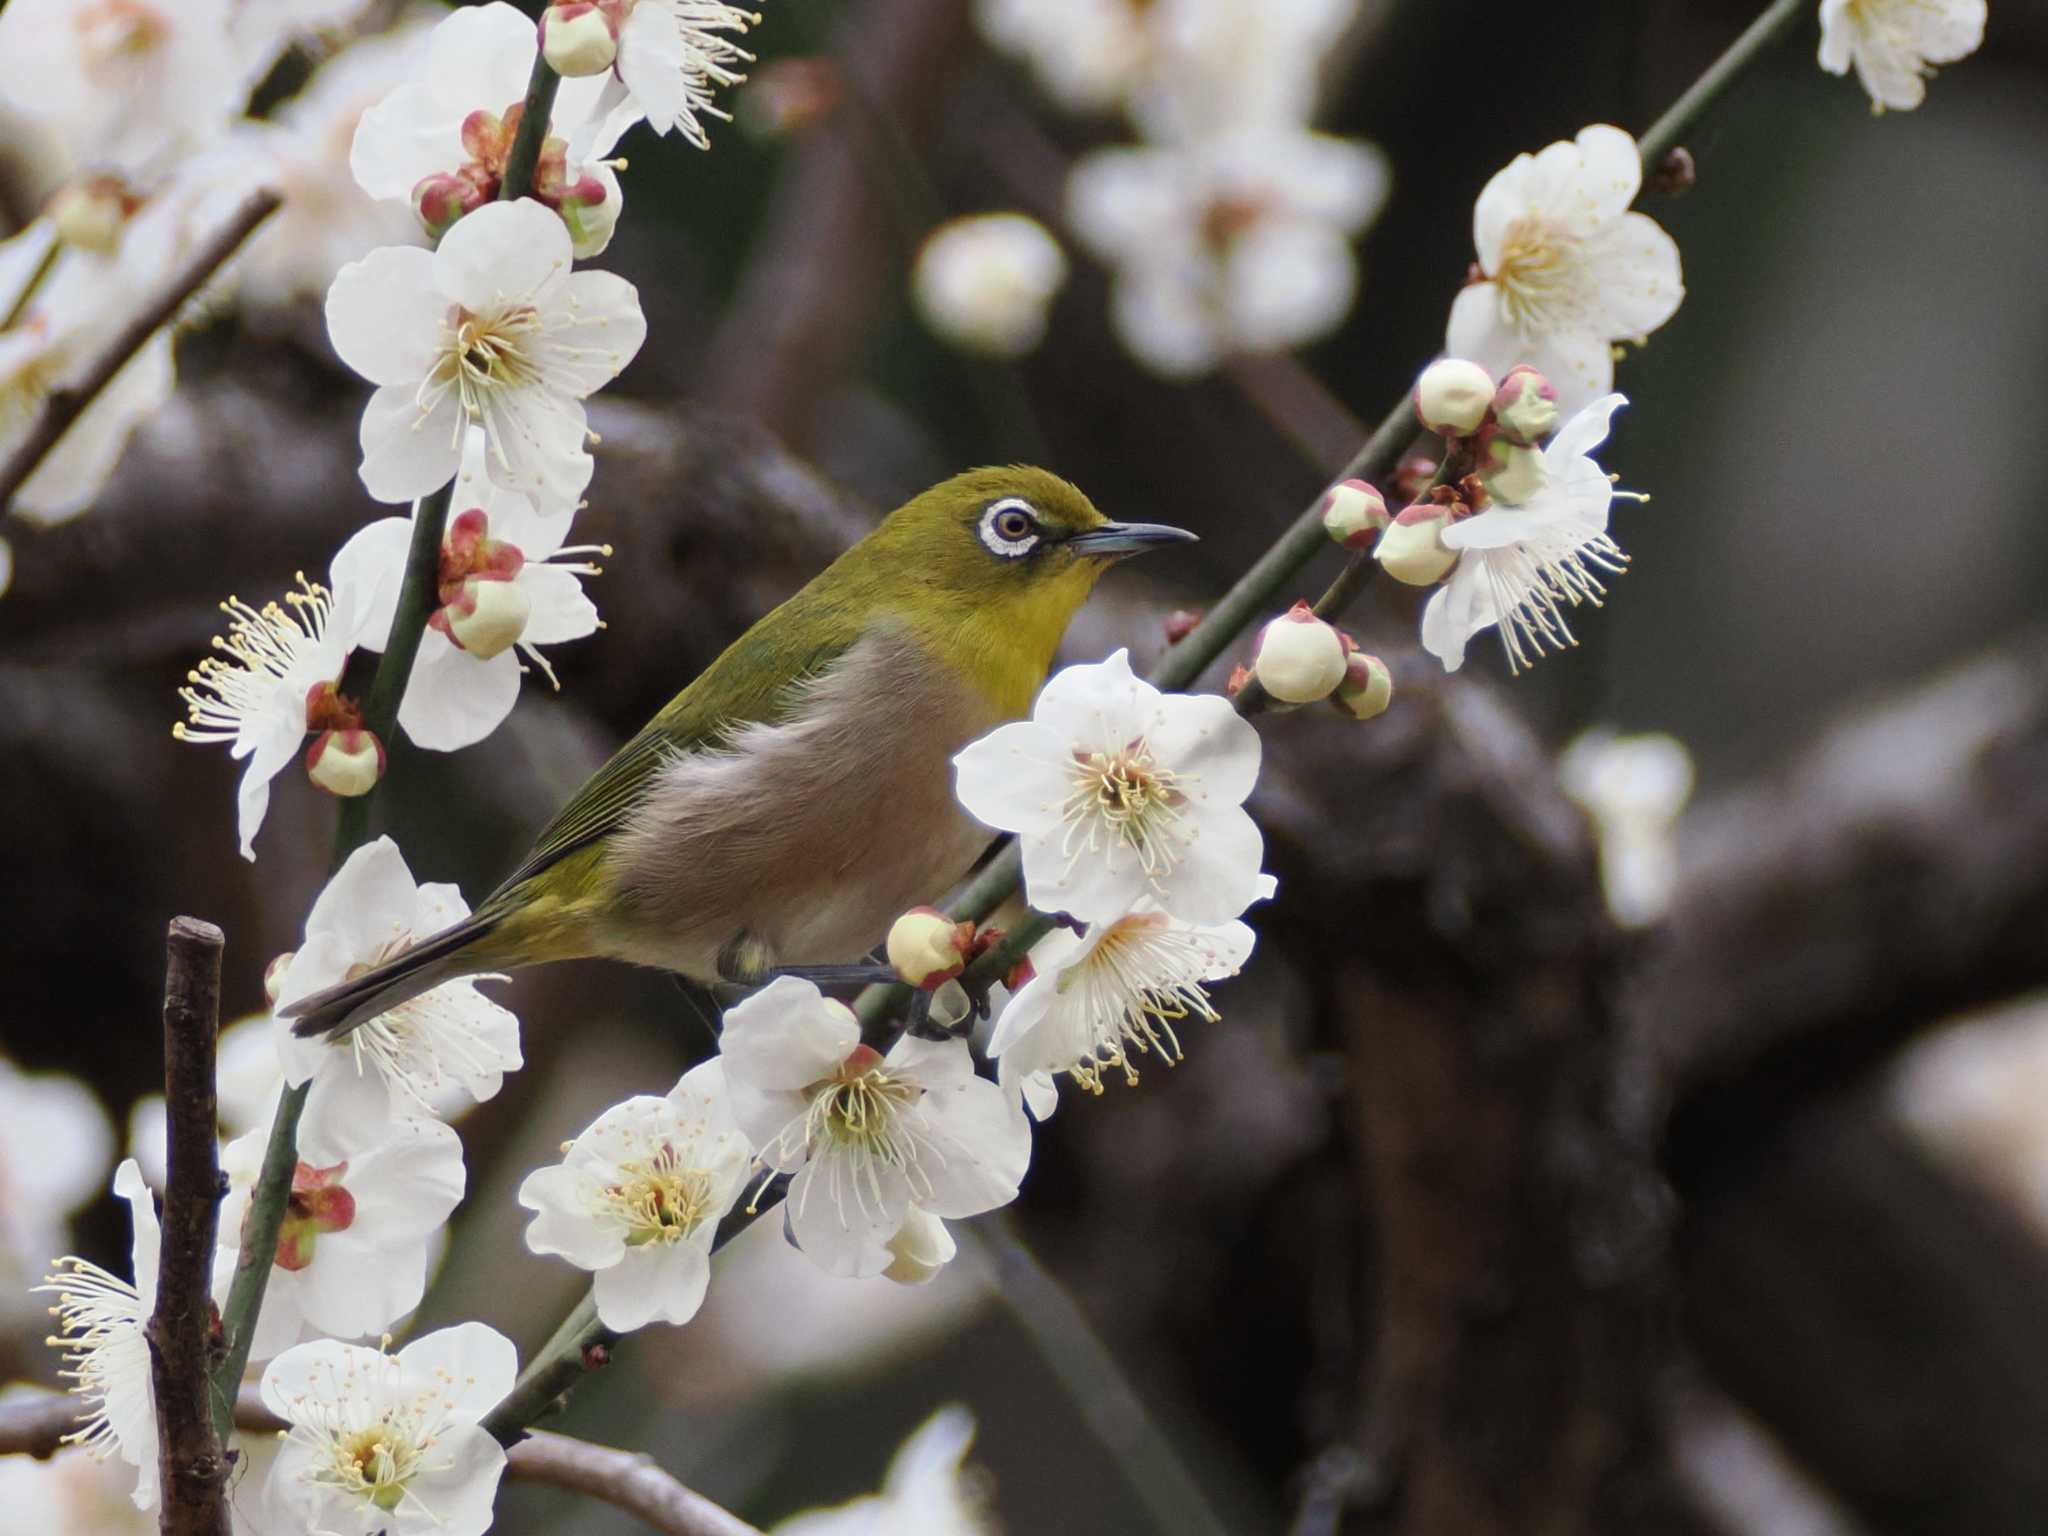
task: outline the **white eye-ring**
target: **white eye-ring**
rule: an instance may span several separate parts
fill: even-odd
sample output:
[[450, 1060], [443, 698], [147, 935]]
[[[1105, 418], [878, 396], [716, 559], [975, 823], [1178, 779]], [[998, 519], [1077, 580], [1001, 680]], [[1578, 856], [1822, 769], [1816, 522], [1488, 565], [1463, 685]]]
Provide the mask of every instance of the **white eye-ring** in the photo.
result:
[[1029, 502], [1021, 498], [1011, 497], [994, 502], [985, 509], [978, 525], [979, 536], [985, 547], [998, 556], [1010, 559], [1021, 558], [1037, 546], [1041, 538], [1035, 510]]

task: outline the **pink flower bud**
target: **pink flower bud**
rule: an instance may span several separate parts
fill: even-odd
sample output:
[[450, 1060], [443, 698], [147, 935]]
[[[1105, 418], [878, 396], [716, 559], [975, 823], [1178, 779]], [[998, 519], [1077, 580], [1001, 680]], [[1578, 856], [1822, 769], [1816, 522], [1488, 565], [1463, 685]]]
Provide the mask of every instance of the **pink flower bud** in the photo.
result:
[[1517, 364], [1504, 378], [1493, 400], [1493, 409], [1500, 433], [1509, 443], [1527, 447], [1537, 444], [1555, 428], [1559, 417], [1558, 392], [1546, 377], [1528, 364]]
[[1371, 719], [1383, 713], [1390, 704], [1393, 690], [1390, 670], [1380, 658], [1354, 649], [1348, 658], [1345, 677], [1331, 697], [1333, 706], [1358, 720]]
[[1457, 563], [1458, 553], [1444, 545], [1441, 535], [1452, 519], [1446, 506], [1431, 502], [1413, 504], [1398, 515], [1388, 529], [1382, 533], [1373, 555], [1389, 576], [1408, 585], [1429, 586], [1443, 579]]
[[1424, 428], [1447, 437], [1461, 437], [1476, 431], [1485, 420], [1497, 389], [1492, 378], [1482, 366], [1462, 359], [1444, 358], [1430, 364], [1418, 378], [1413, 397], [1417, 414]]
[[974, 935], [974, 923], [956, 921], [932, 907], [917, 907], [903, 913], [892, 925], [886, 939], [886, 953], [890, 964], [904, 983], [930, 991], [959, 975], [965, 969]]
[[1260, 634], [1252, 665], [1253, 674], [1269, 696], [1282, 703], [1297, 705], [1327, 697], [1345, 677], [1345, 646], [1336, 628], [1316, 617], [1306, 603], [1298, 603], [1289, 612], [1270, 622]]
[[1361, 551], [1370, 548], [1378, 535], [1391, 521], [1385, 502], [1376, 488], [1364, 480], [1350, 478], [1326, 492], [1320, 505], [1323, 528], [1335, 542], [1348, 549]]
[[617, 34], [609, 16], [587, 0], [570, 0], [553, 5], [542, 12], [539, 24], [540, 49], [550, 66], [567, 79], [601, 74], [611, 69], [617, 57]]
[[518, 582], [489, 576], [466, 577], [453, 600], [445, 604], [430, 620], [460, 648], [482, 660], [490, 660], [512, 646], [523, 634], [531, 612], [530, 600]]
[[1193, 632], [1204, 616], [1203, 609], [1177, 609], [1166, 617], [1163, 626], [1166, 643], [1170, 646], [1178, 644]]
[[496, 194], [496, 178], [481, 178], [468, 169], [454, 172], [436, 172], [422, 179], [413, 190], [412, 199], [415, 212], [429, 236], [437, 240], [465, 215], [493, 200]]
[[315, 739], [304, 758], [307, 772], [315, 786], [338, 797], [349, 798], [365, 794], [375, 787], [383, 775], [386, 759], [382, 744], [373, 733], [358, 726], [324, 730]]

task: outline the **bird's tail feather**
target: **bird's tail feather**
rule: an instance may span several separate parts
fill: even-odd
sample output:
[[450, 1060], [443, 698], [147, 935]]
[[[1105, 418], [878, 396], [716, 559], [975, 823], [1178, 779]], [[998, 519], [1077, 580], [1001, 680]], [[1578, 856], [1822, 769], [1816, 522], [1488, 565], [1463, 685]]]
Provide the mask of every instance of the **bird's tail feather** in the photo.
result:
[[490, 969], [489, 963], [463, 953], [496, 927], [496, 918], [476, 914], [422, 941], [365, 974], [297, 1000], [279, 1011], [293, 1022], [293, 1035], [340, 1038], [382, 1013], [453, 978]]

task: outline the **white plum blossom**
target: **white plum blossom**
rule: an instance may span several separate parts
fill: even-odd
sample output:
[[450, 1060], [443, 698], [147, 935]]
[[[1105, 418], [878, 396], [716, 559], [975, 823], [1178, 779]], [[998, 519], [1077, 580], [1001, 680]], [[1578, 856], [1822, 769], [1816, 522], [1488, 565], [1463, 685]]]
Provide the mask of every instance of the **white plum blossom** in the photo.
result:
[[1842, 76], [1853, 66], [1876, 111], [1917, 109], [1925, 98], [1925, 80], [1936, 72], [1930, 66], [1955, 62], [1974, 52], [1981, 45], [1988, 11], [1986, 0], [1821, 0], [1819, 62], [1826, 71]]
[[234, 65], [227, 37], [233, 7], [228, 0], [14, 0], [0, 11], [0, 107], [35, 124], [74, 166], [136, 173], [167, 170], [181, 155], [220, 137], [246, 102], [250, 83]]
[[[91, 368], [125, 316], [105, 301], [107, 293], [153, 277], [140, 259], [105, 259], [73, 250], [52, 250], [57, 236], [49, 220], [40, 219], [0, 246], [0, 314], [14, 314], [13, 323], [0, 333], [0, 455], [11, 453], [31, 433], [52, 393], [76, 385]], [[32, 522], [48, 525], [67, 520], [89, 507], [112, 472], [134, 430], [169, 398], [176, 378], [168, 330], [154, 334], [82, 412], [12, 498], [11, 507]]]
[[233, 264], [242, 303], [274, 307], [324, 294], [339, 268], [378, 246], [422, 243], [424, 234], [408, 203], [376, 201], [357, 184], [350, 168], [350, 150], [362, 115], [402, 83], [425, 72], [433, 11], [414, 11], [390, 32], [356, 41], [320, 65], [306, 86], [265, 121], [247, 120], [236, 128], [236, 146], [247, 178], [251, 160], [283, 197], [282, 205], [252, 236]]
[[457, 474], [469, 425], [486, 430], [488, 475], [495, 483], [551, 508], [575, 503], [592, 475], [583, 399], [619, 373], [644, 341], [645, 325], [634, 286], [606, 271], [571, 272], [571, 237], [559, 218], [535, 201], [491, 202], [463, 218], [433, 251], [387, 247], [341, 269], [325, 305], [330, 338], [344, 362], [377, 385], [361, 424], [362, 479], [376, 500], [405, 501], [439, 490]]
[[[294, 1085], [319, 1077], [340, 1100], [368, 1118], [434, 1113], [456, 1088], [479, 1103], [497, 1094], [505, 1073], [522, 1065], [516, 1017], [477, 992], [474, 977], [447, 981], [380, 1014], [336, 1041], [297, 1038], [281, 1016], [273, 1026], [287, 1081]], [[389, 959], [416, 942], [468, 916], [468, 908], [455, 884], [416, 884], [396, 844], [387, 835], [356, 849], [323, 889], [306, 921], [305, 936], [279, 983], [280, 1008]]]
[[1674, 827], [1690, 796], [1694, 780], [1693, 759], [1683, 743], [1663, 732], [1621, 736], [1606, 728], [1584, 732], [1561, 754], [1558, 764], [1559, 786], [1589, 814], [1598, 837], [1603, 892], [1611, 914], [1623, 926], [1640, 927], [1655, 923], [1666, 913], [1677, 884], [1679, 869]]
[[293, 760], [308, 732], [344, 718], [349, 708], [334, 690], [352, 646], [353, 614], [337, 611], [333, 593], [300, 577], [298, 589], [258, 609], [232, 596], [220, 606], [231, 617], [228, 634], [213, 641], [220, 655], [202, 658], [179, 693], [188, 706], [188, 720], [173, 726], [178, 740], [203, 744], [227, 742], [235, 760], [247, 759], [237, 796], [240, 845], [242, 857], [254, 861], [253, 840], [267, 813], [271, 780]]
[[1019, 213], [994, 213], [955, 218], [932, 231], [920, 249], [912, 272], [912, 291], [922, 317], [933, 331], [967, 350], [1009, 359], [1034, 351], [1045, 335], [1048, 305], [1067, 279], [1067, 261], [1056, 240], [1034, 219]]
[[881, 1275], [898, 1260], [890, 1246], [913, 1209], [946, 1219], [974, 1215], [1014, 1200], [1029, 1159], [1030, 1129], [1017, 1105], [995, 1084], [977, 1076], [965, 1041], [925, 1042], [905, 1034], [885, 1057], [861, 1042], [858, 1023], [847, 1006], [824, 997], [810, 981], [784, 976], [726, 1012], [720, 1046], [733, 1113], [763, 1167], [794, 1175], [784, 1205], [793, 1241], [822, 1269], [839, 1276]]
[[770, 1536], [991, 1536], [995, 1529], [980, 1486], [964, 1472], [964, 1463], [976, 1432], [973, 1417], [964, 1406], [952, 1404], [939, 1409], [904, 1442], [892, 1460], [881, 1493], [859, 1498], [839, 1507], [802, 1512], [775, 1525]]
[[281, 1529], [315, 1531], [335, 1536], [479, 1536], [491, 1526], [493, 1500], [505, 1467], [505, 1452], [479, 1421], [513, 1388], [518, 1360], [511, 1340], [481, 1323], [466, 1323], [424, 1335], [395, 1353], [323, 1339], [298, 1345], [273, 1360], [262, 1376], [261, 1397], [290, 1426], [267, 1481], [267, 1499]]
[[[575, 509], [542, 514], [526, 496], [496, 486], [486, 474], [484, 433], [470, 429], [450, 508], [440, 564], [439, 606], [431, 613], [399, 710], [398, 721], [412, 741], [431, 750], [453, 751], [483, 740], [509, 715], [518, 697], [526, 656], [554, 684], [553, 670], [537, 647], [585, 637], [600, 627], [597, 612], [578, 578], [599, 573], [583, 556], [610, 554], [606, 546], [563, 546]], [[413, 518], [387, 518], [360, 529], [335, 557], [330, 575], [336, 589], [358, 593], [358, 645], [382, 652], [396, 613], [412, 532]]]
[[1026, 60], [1051, 98], [1067, 110], [1083, 113], [1107, 111], [1122, 105], [1147, 74], [1156, 51], [1151, 5], [1134, 0], [977, 0], [975, 15], [980, 30], [993, 46]]
[[[428, 40], [425, 65], [361, 114], [348, 157], [357, 183], [369, 197], [410, 207], [435, 235], [455, 220], [497, 198], [538, 49], [535, 22], [501, 0], [446, 12]], [[617, 221], [622, 194], [614, 169], [591, 157], [608, 151], [624, 125], [603, 121], [603, 80], [584, 78], [561, 80], [531, 194], [570, 224], [578, 257], [598, 254]], [[609, 202], [601, 217], [591, 211]]]
[[74, 1212], [103, 1189], [105, 1172], [113, 1151], [113, 1133], [106, 1112], [86, 1085], [60, 1073], [27, 1073], [0, 1057], [0, 1322], [26, 1307], [27, 1287], [36, 1272], [21, 1266], [39, 1265], [64, 1244], [67, 1222]]
[[[316, 1090], [299, 1125], [297, 1167], [252, 1345], [253, 1358], [268, 1358], [312, 1334], [358, 1339], [380, 1334], [417, 1307], [424, 1292], [434, 1241], [465, 1191], [461, 1141], [450, 1127], [434, 1119], [366, 1117], [337, 1109], [337, 1100]], [[221, 1208], [217, 1287], [222, 1289], [240, 1256], [241, 1232], [270, 1134], [266, 1124], [231, 1142], [221, 1157], [231, 1185]]]
[[39, 1290], [56, 1295], [57, 1343], [66, 1349], [63, 1374], [84, 1403], [84, 1425], [67, 1438], [101, 1459], [116, 1456], [137, 1471], [132, 1500], [138, 1509], [154, 1509], [159, 1497], [158, 1450], [149, 1347], [143, 1329], [156, 1304], [160, 1232], [152, 1195], [136, 1162], [128, 1159], [117, 1168], [113, 1188], [131, 1207], [133, 1281], [125, 1280], [80, 1257], [62, 1257]]
[[530, 1173], [519, 1189], [519, 1204], [537, 1213], [525, 1236], [533, 1252], [558, 1255], [593, 1274], [593, 1291], [600, 1321], [612, 1331], [627, 1332], [655, 1321], [679, 1324], [689, 1321], [702, 1304], [709, 1282], [711, 1245], [719, 1223], [745, 1186], [752, 1150], [731, 1114], [721, 1062], [714, 1059], [690, 1070], [665, 1097], [639, 1095], [605, 1111], [566, 1147], [563, 1162]]
[[677, 133], [700, 150], [710, 148], [702, 118], [730, 119], [715, 103], [716, 89], [741, 83], [746, 77], [735, 68], [754, 59], [737, 41], [761, 19], [758, 14], [720, 0], [624, 0], [624, 18], [618, 27], [616, 60], [601, 102], [606, 116], [594, 145], [599, 153], [607, 151], [625, 129], [643, 118], [657, 134]]
[[1153, 40], [1152, 64], [1137, 83], [1129, 104], [1133, 119], [1149, 140], [1187, 143], [1220, 132], [1307, 124], [1314, 112], [1323, 65], [1330, 50], [1357, 16], [1358, 0], [1173, 0], [1136, 0], [1147, 13]]
[[1241, 920], [1206, 926], [1192, 926], [1146, 905], [1119, 918], [1092, 925], [1085, 936], [1058, 929], [1033, 948], [1030, 957], [1033, 973], [998, 1016], [988, 1047], [1004, 1086], [1020, 1094], [1037, 1119], [1047, 1118], [1055, 1104], [1053, 1075], [1065, 1073], [1089, 1092], [1100, 1093], [1106, 1071], [1120, 1070], [1128, 1084], [1139, 1080], [1132, 1057], [1154, 1051], [1170, 1067], [1183, 1052], [1174, 1025], [1192, 1016], [1212, 1022], [1218, 1018], [1205, 984], [1236, 975], [1255, 945], [1253, 930]]
[[1065, 667], [1041, 691], [1031, 719], [1002, 726], [955, 756], [956, 796], [978, 821], [1020, 835], [1027, 898], [1033, 907], [1093, 923], [1114, 921], [1144, 899], [1188, 923], [1219, 924], [1237, 917], [1261, 892], [1262, 835], [1242, 805], [1257, 779], [1261, 745], [1256, 731], [1221, 696], [1166, 694], [1131, 673], [1127, 652], [1120, 649], [1104, 662]]
[[1356, 296], [1356, 265], [1351, 240], [1381, 209], [1390, 183], [1384, 158], [1374, 146], [1286, 125], [1257, 125], [1183, 145], [1106, 147], [1084, 155], [1071, 172], [1066, 193], [1067, 217], [1078, 239], [1113, 267], [1112, 320], [1122, 341], [1143, 364], [1168, 378], [1190, 377], [1210, 369], [1232, 353], [1281, 350], [1315, 340], [1339, 324]]
[[1628, 208], [1640, 188], [1641, 166], [1636, 141], [1622, 129], [1598, 123], [1533, 155], [1521, 154], [1489, 181], [1474, 206], [1474, 236], [1481, 278], [1462, 290], [1452, 306], [1445, 344], [1450, 355], [1479, 363], [1500, 377], [1517, 363], [1529, 363], [1556, 383], [1563, 411], [1576, 410], [1612, 388], [1615, 343], [1641, 342], [1675, 313], [1685, 293], [1676, 243], [1651, 217]]
[[[0, 1509], [6, 1510], [12, 1529], [55, 1536], [158, 1536], [161, 1524], [155, 1512], [136, 1509], [129, 1492], [132, 1481], [117, 1464], [97, 1459], [81, 1449], [66, 1449], [44, 1461], [24, 1454], [0, 1455]], [[26, 1386], [0, 1389], [0, 1411], [14, 1399], [40, 1395]]]
[[1591, 454], [1606, 438], [1612, 413], [1627, 401], [1612, 393], [1579, 410], [1541, 451], [1541, 489], [1520, 504], [1499, 504], [1451, 524], [1440, 534], [1443, 544], [1458, 555], [1457, 565], [1423, 610], [1421, 643], [1452, 672], [1461, 668], [1469, 640], [1481, 630], [1497, 625], [1511, 670], [1520, 671], [1543, 654], [1575, 643], [1563, 610], [1585, 602], [1598, 606], [1605, 590], [1600, 573], [1619, 574], [1627, 559], [1606, 532], [1611, 502], [1618, 493]]

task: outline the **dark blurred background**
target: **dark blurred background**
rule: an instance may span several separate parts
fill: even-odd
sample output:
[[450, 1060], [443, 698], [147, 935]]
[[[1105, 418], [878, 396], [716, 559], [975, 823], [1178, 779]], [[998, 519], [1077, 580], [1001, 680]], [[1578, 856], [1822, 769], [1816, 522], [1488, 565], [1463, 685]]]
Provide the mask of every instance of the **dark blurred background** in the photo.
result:
[[[1572, 651], [1511, 682], [1488, 642], [1455, 680], [1412, 649], [1416, 604], [1373, 590], [1353, 626], [1395, 664], [1397, 707], [1367, 727], [1316, 710], [1264, 721], [1270, 764], [1259, 801], [1282, 894], [1263, 914], [1259, 955], [1174, 1071], [1063, 1109], [1043, 1130], [1013, 1230], [991, 1229], [934, 1288], [821, 1282], [765, 1229], [729, 1253], [697, 1323], [634, 1338], [569, 1411], [569, 1428], [637, 1447], [760, 1523], [873, 1486], [894, 1443], [941, 1401], [968, 1403], [1006, 1531], [1175, 1532], [1175, 1474], [1132, 1443], [1114, 1390], [1061, 1386], [1077, 1347], [1038, 1286], [1070, 1291], [1228, 1531], [2037, 1532], [2048, 1527], [2048, 1161], [2035, 1143], [2048, 982], [2048, 706], [2036, 452], [2048, 342], [2048, 9], [1994, 2], [1985, 49], [1934, 82], [1925, 108], [1874, 119], [1859, 88], [1817, 71], [1808, 22], [1692, 136], [1699, 185], [1643, 204], [1680, 242], [1689, 294], [1677, 317], [1617, 370], [1631, 401], [1605, 462], [1654, 501], [1616, 514], [1633, 566]], [[1434, 348], [1471, 253], [1471, 199], [1507, 158], [1604, 120], [1641, 130], [1750, 18], [1751, 5], [1615, 0], [1533, 12], [1459, 0], [1369, 0], [1338, 54], [1317, 125], [1378, 142], [1394, 166], [1392, 200], [1361, 242], [1362, 297], [1342, 330], [1289, 365], [1243, 364], [1186, 387], [1150, 377], [1108, 332], [1105, 275], [1078, 255], [1043, 349], [1014, 369], [965, 358], [928, 334], [907, 300], [909, 258], [941, 216], [1019, 206], [1048, 214], [1046, 168], [1126, 129], [1056, 113], [953, 0], [773, 0], [755, 39], [760, 58], [833, 57], [846, 101], [794, 135], [630, 142], [632, 209], [604, 263], [640, 285], [651, 342], [593, 416], [606, 441], [579, 533], [620, 550], [594, 592], [609, 628], [555, 654], [562, 694], [531, 687], [498, 737], [452, 758], [401, 749], [378, 811], [417, 874], [482, 894], [582, 776], [727, 641], [905, 495], [965, 465], [1031, 458], [1074, 478], [1112, 515], [1191, 526], [1200, 548], [1115, 577], [1070, 640], [1074, 655], [1158, 654], [1165, 611], [1205, 603], [1315, 495], [1352, 445], [1332, 402], [1375, 422]], [[333, 805], [284, 774], [252, 866], [234, 856], [231, 764], [172, 742], [176, 687], [216, 627], [219, 596], [277, 593], [374, 512], [354, 481], [358, 388], [320, 348], [318, 331], [218, 323], [183, 344], [180, 395], [139, 436], [99, 508], [48, 533], [9, 524], [16, 576], [0, 605], [1, 1041], [16, 1063], [85, 1078], [118, 1120], [155, 1084], [163, 922], [189, 911], [226, 927], [230, 1012], [247, 1013], [323, 878]], [[422, 1320], [478, 1316], [536, 1347], [581, 1280], [521, 1244], [516, 1181], [608, 1102], [665, 1084], [711, 1045], [702, 1017], [666, 979], [591, 964], [518, 979], [529, 1067], [464, 1122], [472, 1190]], [[1676, 735], [1699, 771], [1670, 918], [1626, 934], [1603, 911], [1590, 830], [1549, 767], [1564, 741], [1593, 724]], [[501, 1532], [625, 1530], [619, 1516], [522, 1488], [504, 1501]], [[109, 1201], [81, 1221], [81, 1251], [116, 1262], [126, 1225]], [[1914, 1088], [1935, 1072], [2008, 1086], [1999, 1102]], [[39, 1346], [0, 1340], [0, 1374], [48, 1374]], [[1942, 1069], [1898, 1065], [1927, 1039], [1969, 1052]], [[1943, 1028], [1997, 1003], [2000, 1030]]]

